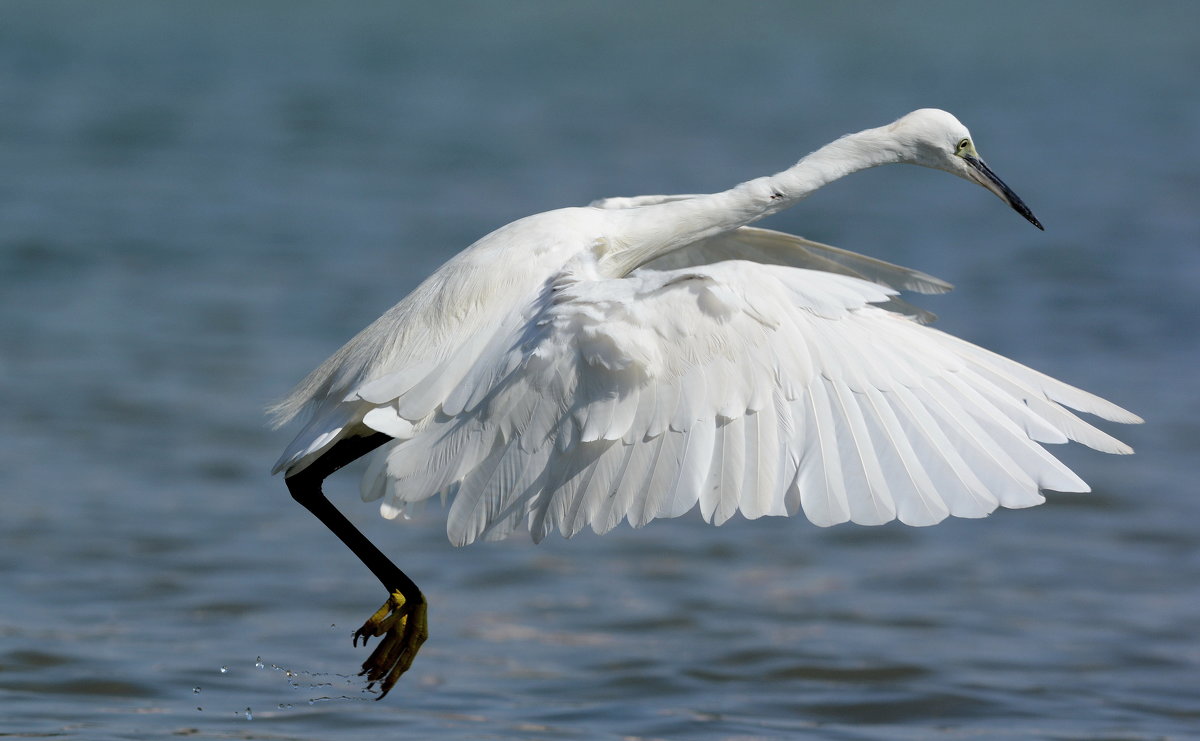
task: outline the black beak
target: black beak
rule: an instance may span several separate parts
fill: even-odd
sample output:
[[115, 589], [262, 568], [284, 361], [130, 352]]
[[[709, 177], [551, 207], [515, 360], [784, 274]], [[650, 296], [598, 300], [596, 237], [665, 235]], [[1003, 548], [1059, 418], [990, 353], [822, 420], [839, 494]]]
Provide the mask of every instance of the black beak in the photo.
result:
[[969, 155], [963, 155], [963, 159], [971, 168], [971, 173], [978, 183], [993, 192], [1007, 203], [1022, 216], [1039, 229], [1044, 230], [1043, 226], [1024, 202], [979, 158]]

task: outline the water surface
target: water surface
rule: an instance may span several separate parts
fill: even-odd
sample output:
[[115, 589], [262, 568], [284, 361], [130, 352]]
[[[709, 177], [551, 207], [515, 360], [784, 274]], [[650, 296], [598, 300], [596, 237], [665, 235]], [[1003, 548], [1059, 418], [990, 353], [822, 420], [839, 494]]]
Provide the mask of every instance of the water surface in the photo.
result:
[[[201, 3], [6, 3], [0, 31], [0, 480], [0, 736], [108, 739], [184, 736], [281, 739], [468, 738], [1160, 739], [1197, 736], [1200, 602], [1196, 482], [1200, 160], [1196, 148], [1200, 19], [1193, 3], [820, 4], [776, 3], [465, 3], [434, 10], [411, 4]], [[266, 429], [261, 408], [449, 256], [492, 228], [529, 213], [610, 195], [715, 190], [783, 167], [831, 138], [926, 105], [948, 108], [970, 125], [984, 155], [1048, 225], [1042, 234], [978, 189], [914, 167], [872, 171], [838, 183], [767, 224], [920, 268], [957, 284], [956, 293], [921, 300], [946, 329], [1101, 394], [1145, 416], [1147, 426], [1115, 431], [1139, 450], [1133, 458], [1062, 449], [1095, 493], [1053, 496], [1046, 506], [928, 528], [816, 528], [802, 521], [737, 519], [716, 530], [691, 517], [597, 537], [450, 548], [437, 505], [410, 524], [385, 523], [357, 500], [354, 475], [338, 476], [332, 496], [430, 595], [433, 634], [412, 671], [383, 703], [363, 691], [349, 633], [384, 597], [367, 572], [266, 474], [288, 435]]]

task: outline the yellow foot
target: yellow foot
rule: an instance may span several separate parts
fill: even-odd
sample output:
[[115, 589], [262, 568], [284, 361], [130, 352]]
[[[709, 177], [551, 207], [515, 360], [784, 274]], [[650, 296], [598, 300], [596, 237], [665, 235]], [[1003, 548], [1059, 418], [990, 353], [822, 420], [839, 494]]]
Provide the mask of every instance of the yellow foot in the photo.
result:
[[359, 645], [360, 637], [364, 646], [376, 634], [384, 637], [363, 663], [359, 675], [367, 676], [367, 690], [379, 684], [379, 700], [383, 699], [403, 673], [412, 667], [416, 652], [430, 635], [426, 613], [425, 595], [418, 593], [414, 598], [405, 597], [400, 591], [394, 591], [388, 599], [354, 634], [354, 645]]
[[361, 674], [367, 677], [369, 690], [379, 683], [380, 694], [377, 699], [382, 699], [396, 683], [400, 676], [410, 668], [419, 649], [428, 636], [427, 615], [427, 604], [423, 595], [419, 593], [413, 598], [406, 598], [400, 591], [395, 591], [377, 612], [372, 615], [353, 635], [353, 642], [357, 647], [360, 637], [365, 647], [370, 637], [384, 636], [370, 656], [363, 662]]

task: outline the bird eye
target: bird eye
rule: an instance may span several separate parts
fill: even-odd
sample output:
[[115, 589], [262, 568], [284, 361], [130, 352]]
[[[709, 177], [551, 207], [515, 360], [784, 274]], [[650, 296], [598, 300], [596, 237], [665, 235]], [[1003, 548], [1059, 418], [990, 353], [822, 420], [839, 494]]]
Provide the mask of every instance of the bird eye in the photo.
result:
[[956, 153], [960, 154], [970, 146], [970, 138], [963, 138], [957, 143]]

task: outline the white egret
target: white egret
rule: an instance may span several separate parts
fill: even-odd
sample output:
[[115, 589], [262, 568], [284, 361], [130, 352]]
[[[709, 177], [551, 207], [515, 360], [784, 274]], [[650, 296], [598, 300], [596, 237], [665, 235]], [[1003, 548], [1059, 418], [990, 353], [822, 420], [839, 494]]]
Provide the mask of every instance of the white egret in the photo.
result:
[[601, 534], [625, 519], [635, 527], [699, 507], [705, 519], [719, 525], [739, 510], [746, 518], [802, 513], [819, 526], [843, 522], [933, 524], [948, 516], [983, 517], [998, 507], [1027, 507], [1045, 501], [1039, 490], [1088, 491], [1088, 486], [1040, 445], [1074, 440], [1106, 453], [1130, 453], [1129, 447], [1077, 417], [1068, 408], [1129, 424], [1141, 420], [1118, 406], [923, 324], [928, 315], [895, 298], [899, 289], [938, 293], [951, 286], [920, 272], [748, 224], [793, 205], [828, 182], [882, 163], [910, 163], [943, 170], [986, 187], [1040, 229], [1030, 209], [982, 162], [967, 128], [947, 112], [924, 108], [885, 126], [843, 136], [782, 171], [715, 194], [615, 198], [530, 216], [496, 230], [456, 256], [304, 379], [273, 411], [281, 424], [303, 413], [308, 421], [277, 462], [293, 496], [338, 535], [382, 582], [390, 597], [353, 637], [384, 636], [362, 670], [386, 695], [427, 637], [426, 600], [418, 588], [327, 501], [320, 485], [331, 472], [374, 449], [361, 492], [389, 519], [437, 493], [450, 500], [447, 535], [458, 546], [528, 528], [535, 542], [554, 529], [569, 537], [587, 525]]

